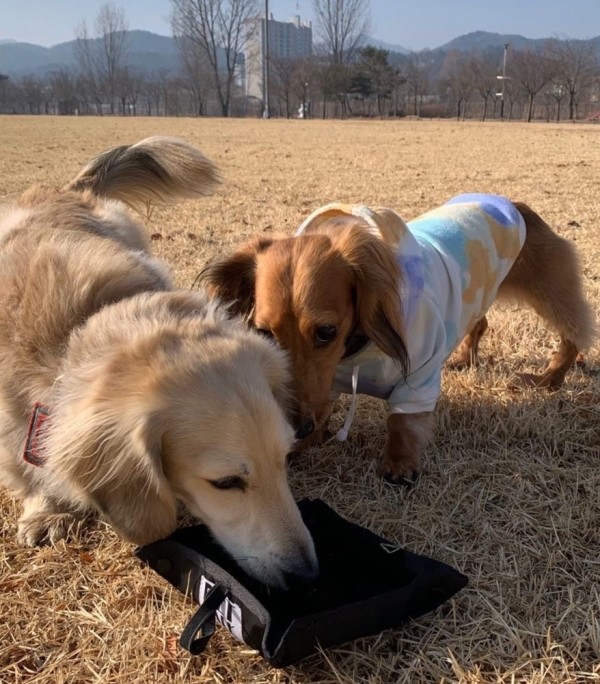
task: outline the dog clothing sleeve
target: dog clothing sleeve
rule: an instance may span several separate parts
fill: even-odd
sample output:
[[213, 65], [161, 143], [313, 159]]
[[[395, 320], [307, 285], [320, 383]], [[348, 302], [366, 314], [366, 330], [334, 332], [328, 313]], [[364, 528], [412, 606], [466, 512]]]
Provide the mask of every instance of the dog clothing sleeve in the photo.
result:
[[390, 413], [416, 413], [433, 411], [441, 391], [441, 369], [446, 357], [446, 328], [442, 314], [434, 301], [424, 292], [418, 306], [407, 320], [411, 332], [407, 337], [407, 342], [410, 361], [409, 373], [405, 380], [399, 378], [387, 400]]

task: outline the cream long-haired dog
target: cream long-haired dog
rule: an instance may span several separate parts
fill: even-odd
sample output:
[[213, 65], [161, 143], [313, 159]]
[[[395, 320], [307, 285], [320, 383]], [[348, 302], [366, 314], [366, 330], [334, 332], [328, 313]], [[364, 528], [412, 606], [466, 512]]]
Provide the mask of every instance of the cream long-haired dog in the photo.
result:
[[[527, 205], [491, 195], [462, 195], [407, 224], [392, 210], [332, 204], [313, 212], [292, 238], [256, 238], [232, 255], [206, 266], [199, 280], [251, 321], [265, 336], [273, 338], [291, 354], [297, 402], [295, 424], [300, 446], [320, 439], [331, 413], [331, 392], [363, 393], [388, 400], [388, 437], [382, 464], [383, 477], [395, 483], [413, 481], [420, 471], [422, 453], [433, 431], [433, 411], [440, 394], [442, 365], [453, 352], [455, 365], [469, 365], [476, 356], [478, 343], [487, 326], [485, 314], [497, 296], [519, 300], [529, 305], [560, 334], [560, 346], [541, 375], [523, 375], [526, 384], [552, 388], [559, 387], [580, 350], [591, 343], [595, 328], [593, 315], [583, 296], [579, 264], [573, 245], [561, 238]], [[348, 419], [340, 437], [347, 433]]]
[[218, 180], [216, 169], [196, 148], [176, 138], [152, 137], [133, 145], [110, 149], [91, 162], [64, 188], [33, 187], [0, 214], [0, 477], [24, 502], [17, 533], [22, 542], [31, 545], [63, 538], [72, 524], [90, 510], [99, 512], [122, 537], [141, 545], [168, 535], [175, 529], [178, 500], [210, 528], [216, 539], [254, 576], [272, 585], [284, 585], [292, 577], [307, 578], [316, 575], [317, 563], [312, 539], [302, 520], [287, 483], [286, 458], [294, 438], [284, 410], [289, 372], [284, 352], [252, 331], [204, 293], [173, 291], [167, 267], [149, 254], [144, 227], [135, 221], [127, 208], [206, 194]]

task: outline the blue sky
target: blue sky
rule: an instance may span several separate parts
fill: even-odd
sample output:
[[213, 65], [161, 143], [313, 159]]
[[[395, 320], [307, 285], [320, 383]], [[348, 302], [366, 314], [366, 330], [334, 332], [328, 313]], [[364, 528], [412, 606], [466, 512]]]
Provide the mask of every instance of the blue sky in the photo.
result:
[[[372, 35], [381, 40], [415, 50], [442, 45], [456, 36], [476, 30], [520, 34], [530, 38], [541, 38], [559, 35], [574, 38], [588, 38], [600, 35], [600, 0], [371, 0]], [[76, 27], [83, 18], [92, 21], [102, 0], [0, 0], [0, 39], [14, 39], [48, 46], [73, 39]], [[169, 0], [116, 0], [116, 4], [124, 8], [130, 27], [148, 30], [164, 35], [170, 35], [169, 17], [171, 4]], [[278, 20], [285, 20], [296, 14], [307, 20], [312, 20], [312, 0], [269, 0], [270, 10]]]

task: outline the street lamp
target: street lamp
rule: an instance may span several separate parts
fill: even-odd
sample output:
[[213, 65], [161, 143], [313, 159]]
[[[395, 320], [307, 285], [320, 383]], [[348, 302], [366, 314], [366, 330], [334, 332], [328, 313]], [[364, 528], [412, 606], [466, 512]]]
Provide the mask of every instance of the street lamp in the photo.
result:
[[509, 42], [504, 44], [503, 65], [502, 75], [496, 78], [502, 80], [502, 86], [501, 93], [496, 93], [496, 96], [500, 96], [501, 98], [500, 118], [503, 119], [504, 117], [505, 90], [506, 72], [507, 52], [509, 46]]
[[268, 0], [265, 0], [264, 7], [265, 16], [264, 21], [263, 52], [263, 118], [270, 119], [269, 100], [269, 42], [268, 38], [269, 28], [269, 7]]

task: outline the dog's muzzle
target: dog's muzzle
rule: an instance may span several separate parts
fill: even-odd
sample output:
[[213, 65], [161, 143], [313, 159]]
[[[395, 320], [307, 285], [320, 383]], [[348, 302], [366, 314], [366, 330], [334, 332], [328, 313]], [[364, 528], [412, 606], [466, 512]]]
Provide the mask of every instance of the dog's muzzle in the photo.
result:
[[305, 438], [314, 432], [315, 428], [315, 424], [313, 418], [300, 418], [297, 422], [296, 426], [295, 437], [300, 440]]

